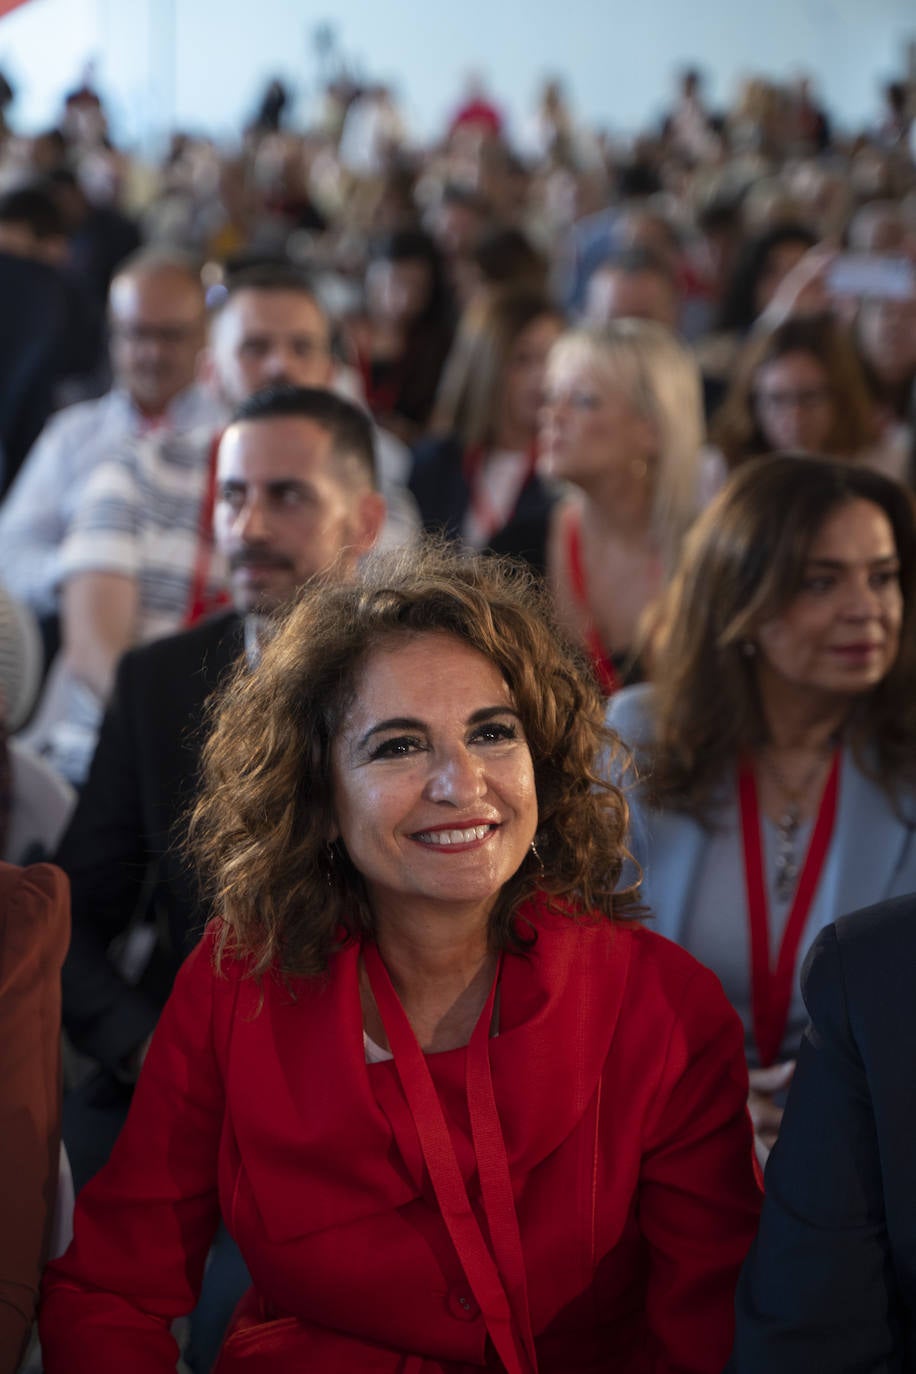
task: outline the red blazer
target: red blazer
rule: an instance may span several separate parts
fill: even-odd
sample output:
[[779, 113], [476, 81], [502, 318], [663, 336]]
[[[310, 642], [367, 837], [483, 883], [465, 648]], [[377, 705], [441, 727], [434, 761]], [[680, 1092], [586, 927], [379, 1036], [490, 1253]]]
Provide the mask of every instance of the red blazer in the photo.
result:
[[[184, 965], [149, 1052], [126, 1127], [105, 1170], [80, 1195], [72, 1248], [47, 1271], [40, 1327], [46, 1374], [96, 1374], [99, 1369], [162, 1374], [176, 1365], [170, 1321], [193, 1307], [220, 1212], [240, 1247], [255, 1284], [217, 1362], [219, 1374], [305, 1370], [338, 1374], [451, 1371], [498, 1367], [480, 1314], [429, 1187], [414, 1125], [393, 1063], [365, 1064], [355, 944], [334, 956], [327, 979], [254, 983], [237, 964], [221, 978], [213, 972], [211, 932]], [[756, 1225], [760, 1198], [754, 1168], [741, 1026], [713, 976], [677, 947], [640, 927], [584, 923], [548, 913], [537, 903], [528, 910], [539, 931], [533, 953], [503, 959], [498, 1036], [489, 1041], [491, 1073], [512, 1177], [540, 1372], [721, 1371], [731, 1348], [733, 1288]], [[465, 1049], [428, 1057], [469, 1192], [486, 1228], [463, 1089]]]
[[42, 1267], [48, 1251], [59, 1173], [61, 1067], [60, 1063], [61, 971], [70, 931], [69, 891], [66, 876], [47, 863], [23, 868], [0, 862], [0, 1374], [10, 1374], [18, 1368], [32, 1325]]

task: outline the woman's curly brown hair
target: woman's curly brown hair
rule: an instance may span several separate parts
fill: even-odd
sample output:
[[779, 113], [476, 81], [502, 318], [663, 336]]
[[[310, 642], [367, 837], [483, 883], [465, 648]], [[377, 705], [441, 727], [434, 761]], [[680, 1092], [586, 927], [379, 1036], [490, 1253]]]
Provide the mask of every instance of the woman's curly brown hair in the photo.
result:
[[248, 957], [254, 974], [273, 966], [290, 976], [321, 974], [342, 939], [374, 932], [374, 917], [362, 879], [338, 842], [329, 850], [334, 811], [331, 771], [331, 748], [359, 688], [361, 671], [372, 651], [401, 637], [446, 632], [470, 645], [497, 665], [511, 691], [532, 757], [539, 809], [536, 855], [530, 854], [500, 892], [490, 918], [491, 942], [497, 947], [525, 945], [514, 918], [523, 901], [540, 889], [561, 909], [582, 910], [607, 918], [639, 912], [635, 886], [618, 888], [626, 852], [627, 806], [619, 789], [603, 777], [607, 754], [620, 746], [603, 721], [603, 703], [587, 667], [556, 631], [546, 594], [521, 566], [492, 558], [466, 557], [440, 543], [428, 542], [418, 550], [372, 558], [352, 584], [311, 586], [289, 612], [254, 673], [242, 664], [212, 709], [212, 728], [204, 750], [202, 793], [192, 816], [189, 845], [223, 928], [218, 948]]

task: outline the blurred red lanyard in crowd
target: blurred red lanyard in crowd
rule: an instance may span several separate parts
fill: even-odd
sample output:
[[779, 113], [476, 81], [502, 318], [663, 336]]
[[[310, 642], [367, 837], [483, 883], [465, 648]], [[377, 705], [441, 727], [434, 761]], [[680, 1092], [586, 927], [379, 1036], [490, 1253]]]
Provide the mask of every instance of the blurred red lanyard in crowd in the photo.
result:
[[776, 958], [775, 969], [771, 965], [769, 905], [765, 875], [759, 804], [755, 772], [751, 760], [745, 760], [739, 769], [738, 786], [751, 956], [752, 1010], [754, 1035], [762, 1068], [772, 1065], [777, 1059], [788, 1021], [798, 953], [834, 829], [839, 786], [840, 754], [837, 749], [822, 794], [811, 838], [793, 898]]

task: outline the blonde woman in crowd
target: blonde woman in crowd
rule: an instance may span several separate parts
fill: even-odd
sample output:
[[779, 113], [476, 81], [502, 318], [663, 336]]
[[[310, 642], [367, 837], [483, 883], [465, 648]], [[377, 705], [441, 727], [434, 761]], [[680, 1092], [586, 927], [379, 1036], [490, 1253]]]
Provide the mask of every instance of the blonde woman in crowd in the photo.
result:
[[702, 392], [699, 370], [687, 351], [667, 328], [649, 321], [623, 319], [601, 328], [572, 329], [553, 348], [548, 362], [541, 432], [542, 471], [570, 487], [550, 515], [546, 544], [546, 572], [565, 633], [586, 648], [606, 695], [634, 671], [635, 647], [641, 619], [662, 590], [675, 565], [684, 534], [720, 479], [714, 462], [704, 460]]

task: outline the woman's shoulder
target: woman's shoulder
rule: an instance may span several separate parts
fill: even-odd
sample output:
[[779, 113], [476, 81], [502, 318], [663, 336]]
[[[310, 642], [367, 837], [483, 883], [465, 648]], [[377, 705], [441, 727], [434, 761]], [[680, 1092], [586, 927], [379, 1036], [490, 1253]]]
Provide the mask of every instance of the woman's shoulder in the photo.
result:
[[606, 722], [632, 751], [650, 748], [654, 743], [655, 733], [654, 699], [655, 693], [652, 683], [637, 683], [613, 694], [609, 701], [606, 713]]
[[559, 961], [565, 968], [577, 953], [588, 979], [615, 978], [622, 967], [626, 968], [626, 982], [636, 1005], [646, 1002], [656, 1010], [662, 1001], [673, 1007], [710, 998], [727, 1006], [718, 978], [682, 947], [652, 929], [641, 920], [608, 919], [598, 914], [571, 907], [560, 909], [541, 897], [532, 915], [540, 940], [546, 937], [554, 959], [553, 944], [560, 947]]

